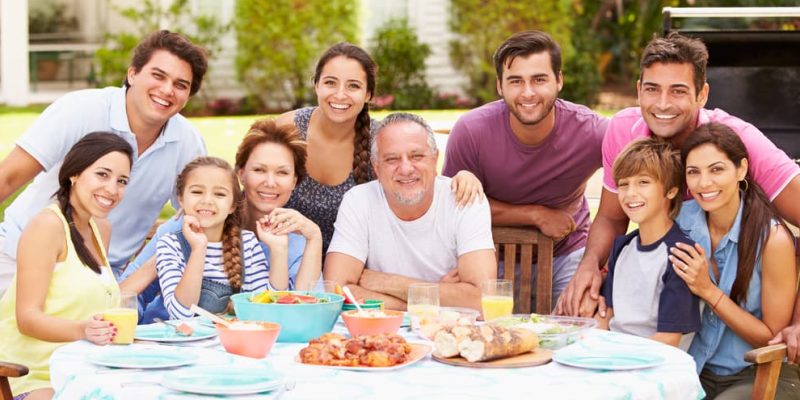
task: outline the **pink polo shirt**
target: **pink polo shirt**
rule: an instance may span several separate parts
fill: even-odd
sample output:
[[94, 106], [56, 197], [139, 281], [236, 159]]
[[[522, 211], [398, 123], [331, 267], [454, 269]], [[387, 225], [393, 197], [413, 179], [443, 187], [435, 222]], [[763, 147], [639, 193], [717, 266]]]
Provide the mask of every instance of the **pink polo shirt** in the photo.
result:
[[[800, 167], [789, 158], [786, 153], [778, 148], [754, 126], [719, 109], [710, 110], [701, 109], [699, 114], [698, 126], [710, 122], [718, 122], [726, 125], [739, 135], [746, 147], [749, 155], [749, 172], [751, 176], [767, 195], [772, 202], [794, 177], [800, 173]], [[640, 107], [631, 107], [618, 112], [610, 121], [602, 144], [603, 170], [603, 183], [605, 188], [610, 191], [616, 193], [617, 188], [613, 178], [613, 164], [616, 158], [628, 143], [638, 138], [651, 136], [651, 132], [641, 114]]]

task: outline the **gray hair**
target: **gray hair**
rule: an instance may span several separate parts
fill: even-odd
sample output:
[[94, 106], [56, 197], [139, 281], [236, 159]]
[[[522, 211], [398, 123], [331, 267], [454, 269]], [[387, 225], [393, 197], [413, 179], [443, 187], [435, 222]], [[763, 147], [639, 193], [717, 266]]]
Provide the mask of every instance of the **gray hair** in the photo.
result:
[[371, 141], [370, 155], [372, 162], [377, 162], [377, 139], [379, 134], [387, 127], [394, 124], [405, 122], [409, 122], [414, 123], [422, 127], [426, 131], [428, 144], [432, 154], [438, 151], [433, 131], [426, 121], [421, 117], [414, 114], [402, 112], [397, 112], [386, 116], [377, 126], [375, 135]]

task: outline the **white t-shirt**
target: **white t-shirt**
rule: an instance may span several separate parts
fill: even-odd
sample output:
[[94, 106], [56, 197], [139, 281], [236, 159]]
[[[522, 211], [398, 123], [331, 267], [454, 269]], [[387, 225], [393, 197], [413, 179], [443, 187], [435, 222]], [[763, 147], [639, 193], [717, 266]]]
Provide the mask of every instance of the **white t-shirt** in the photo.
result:
[[458, 257], [475, 250], [494, 249], [491, 231], [491, 216], [487, 200], [459, 209], [450, 188], [451, 178], [436, 176], [433, 201], [428, 211], [421, 217], [412, 221], [401, 221], [390, 209], [382, 187], [377, 180], [356, 186], [346, 193], [339, 208], [333, 237], [327, 253], [337, 252], [349, 255], [365, 263], [365, 267], [372, 270], [406, 276], [427, 281], [438, 281], [449, 271], [457, 266]]

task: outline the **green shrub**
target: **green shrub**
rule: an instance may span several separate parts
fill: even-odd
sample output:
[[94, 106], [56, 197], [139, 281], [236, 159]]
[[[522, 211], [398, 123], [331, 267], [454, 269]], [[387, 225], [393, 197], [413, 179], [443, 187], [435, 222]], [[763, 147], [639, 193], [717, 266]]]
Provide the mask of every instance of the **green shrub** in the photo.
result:
[[428, 85], [425, 75], [425, 61], [432, 51], [428, 45], [420, 42], [414, 30], [409, 25], [407, 19], [391, 19], [378, 29], [375, 33], [370, 50], [371, 55], [378, 65], [380, 78], [377, 87], [377, 94], [381, 96], [392, 96], [393, 101], [388, 104], [388, 108], [395, 109], [420, 109], [430, 107], [433, 97], [433, 91]]
[[495, 0], [490, 8], [481, 0], [451, 0], [449, 27], [457, 36], [450, 44], [450, 58], [454, 67], [466, 75], [468, 82], [464, 92], [479, 103], [485, 103], [496, 99], [496, 74], [492, 59], [495, 49], [510, 36], [517, 32], [534, 29], [544, 31], [551, 35], [562, 49], [562, 64], [566, 81], [561, 96], [576, 102], [590, 105], [594, 103], [599, 84], [599, 77], [596, 66], [598, 50], [587, 27], [587, 21], [594, 15], [582, 9], [583, 5], [595, 3], [566, 0], [533, 0], [522, 2], [511, 0]]
[[252, 95], [268, 106], [290, 103], [293, 108], [302, 107], [311, 97], [311, 80], [316, 60], [327, 47], [342, 41], [355, 42], [358, 30], [357, 9], [360, 3], [349, 0], [237, 0], [234, 24], [237, 38], [236, 72], [238, 78]]
[[[183, 34], [194, 43], [205, 48], [211, 58], [221, 50], [220, 38], [231, 28], [226, 24], [221, 24], [215, 16], [195, 13], [192, 9], [190, 0], [174, 0], [167, 6], [163, 0], [141, 0], [140, 5], [124, 8], [112, 5], [112, 9], [119, 13], [122, 17], [133, 23], [135, 27], [133, 32], [106, 33], [103, 46], [95, 54], [98, 70], [96, 78], [98, 86], [120, 86], [124, 80], [132, 57], [133, 50], [140, 41], [147, 35], [165, 26], [171, 31]], [[203, 87], [203, 92], [207, 92], [210, 85], [209, 80], [205, 80]]]

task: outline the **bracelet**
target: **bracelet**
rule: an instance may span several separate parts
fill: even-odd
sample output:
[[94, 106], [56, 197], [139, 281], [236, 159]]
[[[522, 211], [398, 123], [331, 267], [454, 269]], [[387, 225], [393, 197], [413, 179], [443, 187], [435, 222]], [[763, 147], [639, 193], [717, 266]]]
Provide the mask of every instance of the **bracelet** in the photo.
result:
[[716, 310], [716, 308], [720, 301], [724, 295], [724, 292], [721, 291], [721, 292], [714, 304], [712, 306], [712, 310]]

